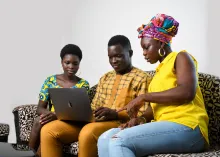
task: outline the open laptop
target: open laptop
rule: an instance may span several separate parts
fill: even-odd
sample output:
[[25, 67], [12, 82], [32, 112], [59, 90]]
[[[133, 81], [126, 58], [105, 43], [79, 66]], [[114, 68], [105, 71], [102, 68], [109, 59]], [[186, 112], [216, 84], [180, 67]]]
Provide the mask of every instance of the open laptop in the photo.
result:
[[49, 88], [48, 91], [51, 99], [54, 106], [57, 117], [60, 120], [80, 121], [83, 122], [91, 122], [93, 119], [93, 115], [91, 107], [89, 98], [87, 92], [88, 91], [84, 88]]

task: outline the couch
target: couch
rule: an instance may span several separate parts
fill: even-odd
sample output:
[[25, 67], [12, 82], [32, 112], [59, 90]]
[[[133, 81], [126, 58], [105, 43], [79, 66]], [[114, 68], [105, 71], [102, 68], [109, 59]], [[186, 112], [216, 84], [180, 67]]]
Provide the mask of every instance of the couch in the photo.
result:
[[0, 142], [8, 142], [9, 129], [9, 125], [4, 123], [0, 123]]
[[[185, 157], [192, 156], [190, 157], [198, 156], [200, 157], [211, 156], [215, 157], [220, 156], [220, 146], [219, 148], [220, 140], [220, 78], [212, 75], [203, 73], [199, 73], [199, 82], [204, 99], [208, 115], [210, 119], [209, 122], [209, 133], [210, 147], [207, 151], [202, 153], [182, 154], [158, 154], [150, 156], [152, 157]], [[13, 111], [15, 123], [17, 141], [17, 145], [18, 149], [25, 150], [29, 150], [29, 147], [27, 146], [30, 136], [30, 134], [34, 119], [37, 115], [36, 110], [38, 105], [31, 104], [27, 105], [23, 105], [16, 107]], [[76, 156], [78, 152], [78, 142], [75, 142], [68, 145], [63, 145], [63, 150], [64, 154], [69, 155]], [[89, 92], [90, 100], [94, 97], [97, 85], [94, 85]], [[155, 71], [147, 71], [147, 72], [151, 78], [154, 76]]]

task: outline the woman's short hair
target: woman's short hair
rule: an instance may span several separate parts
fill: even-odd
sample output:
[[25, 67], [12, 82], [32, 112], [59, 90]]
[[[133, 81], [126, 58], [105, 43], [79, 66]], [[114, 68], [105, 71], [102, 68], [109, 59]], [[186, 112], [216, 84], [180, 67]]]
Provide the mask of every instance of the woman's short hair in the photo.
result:
[[76, 45], [72, 44], [67, 44], [67, 45], [63, 47], [60, 53], [60, 56], [63, 61], [64, 56], [68, 54], [74, 55], [79, 57], [80, 62], [82, 58], [82, 52], [80, 48]]

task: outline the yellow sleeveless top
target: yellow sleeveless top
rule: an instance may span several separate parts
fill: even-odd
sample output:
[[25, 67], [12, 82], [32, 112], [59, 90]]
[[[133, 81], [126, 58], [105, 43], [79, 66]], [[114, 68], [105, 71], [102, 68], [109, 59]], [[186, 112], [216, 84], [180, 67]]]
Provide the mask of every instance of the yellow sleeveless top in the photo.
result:
[[[204, 102], [203, 98], [198, 81], [198, 71], [197, 73], [197, 86], [196, 95], [194, 99], [194, 100], [189, 103], [185, 104], [175, 105], [171, 103], [170, 105], [166, 104], [151, 103], [151, 105], [154, 115], [154, 120], [157, 121], [162, 121], [164, 120], [179, 123], [194, 129], [198, 126], [200, 127], [201, 132], [208, 143], [209, 143], [208, 136], [208, 116], [206, 111]], [[148, 89], [149, 93], [152, 92], [160, 92], [174, 88], [177, 86], [177, 75], [176, 77], [174, 66], [176, 58], [178, 54], [179, 53], [173, 52], [172, 52], [160, 63], [156, 70], [156, 73], [151, 82]], [[197, 70], [197, 62], [194, 57], [192, 57], [194, 61], [196, 68], [196, 72]]]

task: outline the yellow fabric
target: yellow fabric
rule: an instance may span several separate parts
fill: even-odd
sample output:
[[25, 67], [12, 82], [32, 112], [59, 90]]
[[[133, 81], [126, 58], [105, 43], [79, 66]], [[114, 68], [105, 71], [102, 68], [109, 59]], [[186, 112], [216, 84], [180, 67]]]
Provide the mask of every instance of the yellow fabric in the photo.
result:
[[73, 123], [68, 122], [68, 123], [63, 121], [57, 120], [55, 120], [44, 125], [41, 130], [40, 140], [41, 152], [41, 157], [61, 157], [63, 152], [62, 150], [63, 144], [68, 144], [75, 141], [78, 141], [78, 136], [80, 131], [83, 126], [72, 122]]
[[[101, 78], [97, 87], [96, 93], [94, 97], [91, 105], [93, 110], [94, 110], [101, 106], [106, 107], [113, 109], [119, 109], [123, 107], [129, 103], [132, 100], [138, 96], [142, 94], [145, 94], [148, 90], [148, 85], [149, 81], [148, 78], [150, 78], [147, 73], [137, 68], [133, 67], [133, 68], [130, 72], [123, 75], [116, 74], [115, 71], [111, 71], [106, 74]], [[119, 113], [119, 119], [123, 120], [127, 120], [128, 116], [126, 112], [124, 111], [123, 111]], [[146, 110], [148, 104], [146, 103], [140, 110], [139, 115]]]
[[[151, 103], [152, 109], [153, 109], [154, 117], [155, 121], [160, 121], [165, 120], [175, 122], [189, 127], [193, 129], [197, 126], [199, 125], [201, 131], [204, 137], [209, 144], [208, 135], [208, 116], [206, 111], [204, 102], [202, 94], [197, 80], [197, 86], [196, 95], [194, 99], [194, 100], [187, 104], [178, 105], [170, 104], [171, 105], [163, 104]], [[156, 73], [151, 82], [149, 86], [149, 93], [152, 92], [160, 92], [174, 88], [177, 86], [177, 78], [175, 72], [174, 66], [176, 58], [178, 54], [179, 53], [173, 52], [172, 52], [160, 63], [156, 70]], [[197, 70], [197, 62], [194, 57], [192, 57], [194, 61]], [[197, 79], [198, 77], [198, 71], [197, 73]]]
[[97, 142], [100, 135], [106, 131], [112, 128], [116, 128], [120, 125], [118, 122], [112, 121], [108, 121], [104, 122], [98, 122], [90, 123], [84, 126], [80, 132], [78, 140], [79, 144], [79, 148], [78, 157], [97, 157], [98, 152], [97, 147]]
[[59, 120], [55, 120], [44, 125], [41, 130], [41, 156], [44, 157], [61, 157], [63, 152], [62, 150], [63, 144], [68, 144], [77, 141], [79, 142], [79, 152], [78, 157], [96, 157], [98, 152], [97, 151], [97, 140], [100, 135], [104, 132], [112, 128], [116, 128], [120, 124], [114, 121], [102, 122], [98, 122], [90, 123], [85, 125], [84, 123], [68, 122], [61, 121]]

